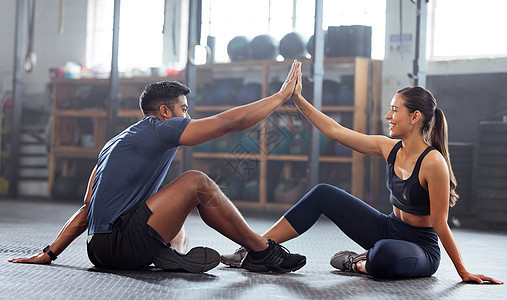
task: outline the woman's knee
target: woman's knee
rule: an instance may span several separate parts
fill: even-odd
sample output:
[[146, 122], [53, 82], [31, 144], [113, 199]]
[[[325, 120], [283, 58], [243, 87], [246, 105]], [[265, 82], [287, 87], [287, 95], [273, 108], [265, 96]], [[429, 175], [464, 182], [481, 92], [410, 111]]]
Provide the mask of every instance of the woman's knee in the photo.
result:
[[366, 267], [367, 272], [371, 275], [378, 278], [408, 278], [426, 276], [432, 275], [426, 271], [425, 262], [426, 261], [424, 253], [417, 245], [406, 241], [385, 239], [387, 240], [379, 240], [369, 251], [367, 258]]

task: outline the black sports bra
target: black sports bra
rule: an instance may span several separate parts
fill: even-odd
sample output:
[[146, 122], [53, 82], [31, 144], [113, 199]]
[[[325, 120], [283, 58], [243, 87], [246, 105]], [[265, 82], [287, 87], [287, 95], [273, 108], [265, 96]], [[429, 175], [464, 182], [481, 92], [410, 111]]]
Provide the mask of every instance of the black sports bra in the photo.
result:
[[429, 145], [419, 157], [409, 178], [405, 180], [400, 179], [394, 172], [394, 165], [397, 153], [403, 144], [400, 140], [392, 149], [388, 157], [386, 168], [386, 185], [390, 192], [390, 200], [391, 204], [405, 212], [416, 215], [430, 215], [430, 208], [429, 193], [421, 185], [419, 181], [419, 171], [423, 159], [431, 150], [437, 150]]

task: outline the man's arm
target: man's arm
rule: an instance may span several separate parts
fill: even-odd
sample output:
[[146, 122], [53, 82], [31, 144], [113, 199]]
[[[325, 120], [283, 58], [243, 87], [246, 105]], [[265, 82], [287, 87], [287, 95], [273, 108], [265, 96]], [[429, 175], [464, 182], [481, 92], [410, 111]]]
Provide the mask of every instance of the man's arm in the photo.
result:
[[287, 100], [291, 97], [298, 77], [301, 71], [301, 63], [295, 60], [284, 83], [279, 91], [275, 94], [252, 103], [234, 108], [210, 117], [199, 119], [191, 120], [182, 134], [180, 140], [180, 145], [192, 146], [200, 144], [220, 137], [232, 132], [241, 131], [253, 126], [268, 116]]
[[[57, 256], [65, 250], [69, 244], [73, 241], [87, 229], [87, 217], [93, 183], [95, 179], [96, 168], [94, 168], [89, 180], [83, 206], [77, 210], [75, 214], [67, 221], [60, 231], [56, 238], [50, 246], [50, 250]], [[47, 264], [51, 263], [51, 257], [46, 253], [42, 252], [31, 257], [10, 259], [9, 262], [18, 263], [24, 263]]]

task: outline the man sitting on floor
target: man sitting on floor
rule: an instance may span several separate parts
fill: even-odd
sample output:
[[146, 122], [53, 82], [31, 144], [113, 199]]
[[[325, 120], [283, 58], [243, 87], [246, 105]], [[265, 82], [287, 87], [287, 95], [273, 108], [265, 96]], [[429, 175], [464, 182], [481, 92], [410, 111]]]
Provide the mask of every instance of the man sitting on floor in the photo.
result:
[[193, 146], [221, 137], [229, 133], [244, 130], [255, 125], [273, 112], [292, 95], [297, 78], [301, 71], [301, 63], [295, 60], [286, 79], [278, 93], [249, 104], [231, 109], [213, 116], [200, 119], [190, 119], [186, 95], [190, 92], [187, 87], [177, 82], [159, 82], [148, 85], [140, 97], [140, 107], [145, 117], [108, 141], [100, 153], [97, 164], [91, 174], [83, 205], [66, 223], [53, 243], [45, 248], [43, 252], [28, 258], [10, 259], [16, 263], [50, 263], [76, 238], [88, 228], [87, 250], [90, 261], [97, 267], [116, 269], [133, 269], [153, 264], [161, 269], [177, 271], [206, 272], [219, 264], [220, 256], [215, 250], [205, 247], [197, 247], [184, 254], [188, 243], [188, 238], [183, 226], [185, 220], [192, 209], [197, 208], [204, 222], [228, 238], [250, 250], [243, 266], [250, 271], [265, 272], [290, 272], [301, 268], [306, 262], [305, 256], [291, 254], [273, 241], [265, 239], [252, 230], [231, 202], [208, 176], [199, 171], [189, 171], [182, 174], [168, 185], [159, 189], [180, 145]]

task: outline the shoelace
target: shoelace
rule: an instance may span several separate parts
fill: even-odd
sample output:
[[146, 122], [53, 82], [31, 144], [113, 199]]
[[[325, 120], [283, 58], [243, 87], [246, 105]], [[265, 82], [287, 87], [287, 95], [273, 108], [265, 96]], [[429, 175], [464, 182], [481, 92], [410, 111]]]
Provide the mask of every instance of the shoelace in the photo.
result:
[[351, 255], [349, 255], [346, 260], [343, 264], [343, 266], [344, 270], [351, 271], [353, 271], [354, 257]]
[[286, 248], [283, 246], [271, 240], [269, 240], [268, 244], [273, 244], [276, 249], [277, 249], [276, 251], [281, 253], [281, 256], [285, 259], [289, 259], [290, 257], [290, 251]]

